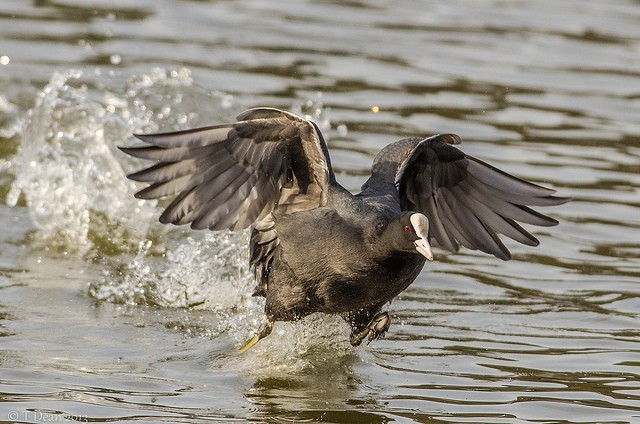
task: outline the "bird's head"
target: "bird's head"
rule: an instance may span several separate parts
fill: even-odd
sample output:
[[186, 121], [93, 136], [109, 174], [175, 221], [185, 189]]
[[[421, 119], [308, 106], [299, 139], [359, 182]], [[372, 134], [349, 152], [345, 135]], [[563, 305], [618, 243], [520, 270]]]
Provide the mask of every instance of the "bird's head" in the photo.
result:
[[393, 245], [397, 250], [410, 252], [419, 253], [429, 260], [434, 259], [429, 241], [429, 222], [426, 216], [420, 213], [414, 212], [403, 212], [398, 218], [390, 223], [385, 232], [386, 237], [390, 237]]

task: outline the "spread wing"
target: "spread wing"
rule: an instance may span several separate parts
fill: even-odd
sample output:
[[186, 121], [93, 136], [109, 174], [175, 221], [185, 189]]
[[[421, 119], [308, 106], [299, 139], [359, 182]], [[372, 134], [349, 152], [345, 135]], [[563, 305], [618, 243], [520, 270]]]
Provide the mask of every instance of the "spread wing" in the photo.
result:
[[170, 133], [136, 135], [146, 146], [120, 148], [126, 153], [139, 158], [155, 161], [154, 165], [128, 176], [132, 180], [150, 183], [148, 187], [136, 192], [136, 198], [147, 199], [176, 195], [159, 219], [162, 223], [185, 224], [190, 223], [193, 229], [236, 230], [246, 228], [268, 217], [273, 211], [288, 213], [315, 208], [326, 204], [327, 184], [332, 175], [326, 147], [319, 130], [313, 123], [286, 112], [273, 109], [260, 108], [247, 110], [237, 117], [239, 122]]
[[224, 229], [238, 230], [252, 226], [250, 246], [250, 265], [254, 266], [258, 285], [255, 294], [264, 294], [270, 262], [279, 244], [273, 213], [294, 213], [326, 205], [328, 184], [335, 179], [331, 167], [327, 148], [319, 129], [314, 123], [277, 109], [258, 108], [245, 111], [237, 117], [239, 122], [171, 133], [136, 135], [146, 146], [120, 148], [126, 153], [139, 158], [155, 161], [154, 165], [128, 176], [135, 181], [148, 182], [149, 186], [136, 193], [136, 198], [147, 199], [175, 196], [160, 217], [162, 223], [184, 224], [191, 223], [191, 228], [219, 230]]
[[[457, 251], [461, 245], [470, 249], [477, 249], [505, 260], [511, 259], [510, 253], [499, 237], [499, 233], [526, 245], [536, 246], [540, 242], [517, 222], [540, 226], [554, 226], [557, 221], [530, 208], [530, 206], [549, 206], [563, 204], [570, 199], [553, 196], [555, 191], [515, 177], [463, 152], [453, 145], [461, 143], [457, 135], [445, 134], [423, 139], [407, 139], [390, 145], [391, 157], [395, 157], [395, 181], [402, 210], [420, 211], [428, 217], [430, 225], [430, 238], [438, 245], [450, 251]], [[389, 172], [394, 167], [388, 160], [378, 165], [380, 172]], [[372, 170], [376, 171], [376, 162]]]

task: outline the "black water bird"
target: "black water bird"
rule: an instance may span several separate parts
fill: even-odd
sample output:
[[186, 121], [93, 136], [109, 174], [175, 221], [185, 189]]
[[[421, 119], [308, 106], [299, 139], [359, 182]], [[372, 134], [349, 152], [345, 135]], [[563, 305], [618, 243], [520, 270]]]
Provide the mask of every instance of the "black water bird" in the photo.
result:
[[237, 117], [238, 122], [170, 133], [135, 135], [146, 145], [120, 148], [127, 154], [156, 162], [153, 166], [129, 175], [130, 179], [151, 184], [135, 194], [141, 200], [177, 195], [159, 218], [161, 223], [190, 224], [193, 229], [236, 230], [251, 228], [250, 259], [257, 284], [254, 295], [266, 297], [265, 317], [257, 333], [242, 351], [270, 333], [274, 321], [293, 321], [315, 312], [341, 314], [351, 324], [353, 345], [380, 337], [389, 328], [389, 316], [381, 308], [411, 284], [421, 271], [426, 260], [432, 260], [431, 244], [455, 252], [462, 246], [483, 251], [503, 260], [510, 260], [510, 253], [497, 234], [503, 235], [526, 245], [535, 246], [540, 243], [519, 222], [540, 226], [554, 226], [557, 221], [528, 207], [560, 205], [569, 199], [553, 196], [556, 191], [516, 178], [453, 147], [461, 142], [457, 135], [443, 134], [425, 138], [413, 137], [398, 141], [383, 148], [374, 159], [370, 176], [359, 194], [352, 194], [339, 184], [332, 169], [327, 147], [317, 124], [287, 112], [268, 108], [246, 110]]

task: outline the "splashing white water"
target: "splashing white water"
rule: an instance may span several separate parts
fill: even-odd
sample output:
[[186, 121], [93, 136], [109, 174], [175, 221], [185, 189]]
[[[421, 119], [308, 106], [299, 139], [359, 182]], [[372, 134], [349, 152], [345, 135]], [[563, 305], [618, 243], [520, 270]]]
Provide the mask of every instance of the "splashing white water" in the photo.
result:
[[230, 308], [240, 308], [248, 303], [253, 283], [253, 276], [248, 268], [247, 251], [248, 238], [245, 233], [217, 232], [203, 232], [185, 236], [181, 230], [166, 234], [165, 243], [166, 252], [161, 256], [150, 255], [152, 240], [140, 242], [137, 253], [124, 269], [117, 269], [106, 271], [104, 281], [92, 284], [89, 292], [95, 298], [115, 303], [156, 305], [166, 307], [204, 307], [208, 309], [224, 311]]
[[[105, 90], [98, 96], [83, 83], [83, 72], [73, 70], [55, 73], [36, 99], [36, 104], [26, 115], [21, 128], [18, 152], [11, 161], [11, 171], [15, 178], [7, 196], [7, 205], [16, 206], [22, 194], [36, 228], [35, 241], [37, 246], [82, 255], [92, 252], [101, 255], [135, 251], [139, 242], [155, 237], [159, 227], [153, 227], [153, 234], [148, 234], [156, 217], [155, 201], [140, 201], [130, 196], [136, 186], [126, 179], [123, 164], [127, 169], [138, 163], [117, 150], [116, 146], [129, 144], [133, 131], [179, 130], [194, 125], [198, 118], [196, 104], [213, 104], [220, 115], [229, 103], [229, 96], [218, 93], [209, 93], [194, 87], [189, 70], [169, 71], [155, 69], [151, 72], [130, 78], [123, 90]], [[218, 98], [218, 102], [211, 102], [211, 98]]]
[[125, 134], [131, 134], [124, 128], [125, 124], [116, 119], [98, 102], [91, 100], [86, 86], [76, 83], [83, 74], [77, 70], [54, 74], [49, 83], [39, 94], [35, 107], [29, 111], [23, 125], [19, 149], [12, 161], [15, 178], [7, 196], [7, 204], [14, 207], [23, 194], [32, 220], [37, 228], [36, 241], [39, 246], [85, 255], [97, 242], [112, 246], [126, 246], [131, 240], [144, 238], [154, 209], [151, 202], [140, 202], [125, 195], [134, 187], [126, 180], [124, 171], [114, 155], [116, 142], [120, 142]]
[[259, 342], [248, 351], [233, 358], [229, 366], [233, 367], [244, 373], [257, 377], [287, 376], [300, 373], [312, 373], [316, 370], [342, 366], [358, 356], [359, 350], [350, 346], [348, 325], [340, 316], [315, 313], [299, 321], [282, 323], [276, 322], [271, 334]]
[[[70, 70], [53, 75], [20, 125], [18, 151], [5, 168], [15, 176], [6, 200], [13, 207], [23, 198], [35, 227], [33, 247], [56, 252], [103, 258], [107, 268], [104, 280], [91, 285], [90, 293], [98, 299], [121, 303], [135, 303], [177, 307], [200, 305], [209, 307], [241, 304], [249, 291], [245, 234], [202, 234], [186, 237], [183, 232], [157, 224], [158, 211], [155, 201], [139, 201], [132, 196], [137, 186], [126, 179], [124, 168], [140, 168], [139, 162], [119, 152], [115, 146], [129, 144], [133, 131], [177, 130], [196, 125], [198, 111], [225, 119], [234, 98], [226, 94], [206, 92], [193, 86], [189, 70], [167, 71], [156, 69], [149, 73], [131, 77], [121, 90], [104, 89], [101, 96], [83, 84], [83, 72]], [[156, 256], [166, 251], [164, 259]]]
[[[126, 179], [125, 170], [140, 169], [140, 162], [119, 152], [116, 145], [129, 145], [133, 130], [145, 132], [178, 130], [198, 125], [199, 113], [208, 116], [207, 123], [228, 121], [233, 97], [227, 94], [209, 93], [194, 87], [188, 70], [167, 71], [157, 70], [130, 78], [123, 90], [103, 89], [101, 97], [82, 83], [83, 73], [79, 71], [56, 72], [37, 98], [35, 105], [18, 125], [19, 149], [6, 168], [15, 176], [6, 200], [10, 206], [16, 206], [23, 198], [36, 229], [34, 236], [34, 247], [94, 258], [101, 258], [105, 268], [103, 279], [90, 284], [89, 294], [97, 300], [134, 305], [151, 305], [163, 307], [197, 307], [215, 311], [220, 317], [209, 335], [228, 333], [240, 344], [257, 329], [262, 318], [264, 302], [251, 296], [254, 284], [253, 276], [248, 267], [247, 232], [195, 232], [159, 225], [156, 220], [160, 213], [155, 201], [138, 201], [131, 195], [138, 187]], [[251, 355], [240, 360], [238, 366], [254, 373], [273, 371], [276, 364], [284, 370], [307, 369], [314, 364], [304, 357], [314, 358], [313, 349], [328, 344], [334, 346], [331, 355], [341, 357], [350, 353], [346, 325], [340, 318], [314, 315], [298, 323], [277, 325], [272, 336], [258, 344]], [[319, 98], [294, 108], [328, 128], [330, 124]], [[273, 354], [275, 345], [292, 353], [287, 361]]]

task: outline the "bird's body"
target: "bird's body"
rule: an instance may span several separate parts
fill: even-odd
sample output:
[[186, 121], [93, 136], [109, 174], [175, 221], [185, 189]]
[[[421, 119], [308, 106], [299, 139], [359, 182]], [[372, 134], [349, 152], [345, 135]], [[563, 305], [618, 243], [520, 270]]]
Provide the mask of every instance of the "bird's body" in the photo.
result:
[[140, 199], [177, 195], [159, 219], [162, 223], [191, 224], [193, 229], [236, 230], [251, 227], [250, 262], [255, 271], [257, 285], [254, 294], [266, 298], [265, 319], [258, 333], [247, 347], [268, 334], [274, 321], [292, 321], [315, 312], [340, 314], [352, 325], [352, 344], [359, 344], [364, 337], [377, 338], [388, 328], [388, 315], [380, 313], [381, 308], [409, 286], [419, 274], [426, 260], [432, 260], [431, 243], [456, 252], [460, 245], [492, 254], [506, 261], [511, 255], [498, 237], [499, 233], [525, 244], [537, 245], [538, 241], [515, 221], [544, 226], [554, 225], [558, 222], [527, 207], [563, 204], [567, 199], [552, 196], [555, 191], [519, 179], [465, 154], [453, 146], [461, 141], [457, 136], [447, 134], [424, 138], [408, 138], [388, 145], [374, 159], [371, 176], [358, 194], [352, 194], [338, 183], [332, 170], [327, 147], [317, 126], [309, 121], [279, 110], [262, 108], [244, 111], [235, 123], [179, 132], [136, 136], [151, 145], [121, 149], [132, 156], [157, 161], [155, 165], [128, 176], [151, 185], [136, 194]]
[[399, 208], [384, 207], [378, 203], [372, 203], [370, 198], [351, 195], [347, 190], [330, 188], [328, 205], [305, 212], [276, 216], [275, 228], [280, 240], [280, 246], [269, 274], [266, 286], [267, 313], [281, 319], [294, 319], [315, 312], [338, 313], [342, 314], [361, 309], [374, 307], [378, 309], [402, 291], [415, 279], [426, 259], [423, 255], [379, 249], [384, 229], [400, 212]]

